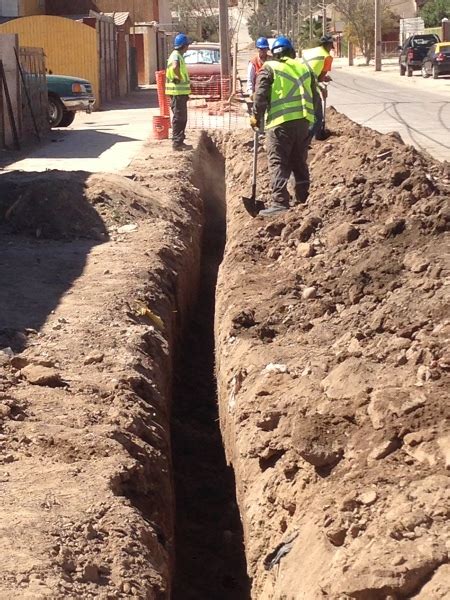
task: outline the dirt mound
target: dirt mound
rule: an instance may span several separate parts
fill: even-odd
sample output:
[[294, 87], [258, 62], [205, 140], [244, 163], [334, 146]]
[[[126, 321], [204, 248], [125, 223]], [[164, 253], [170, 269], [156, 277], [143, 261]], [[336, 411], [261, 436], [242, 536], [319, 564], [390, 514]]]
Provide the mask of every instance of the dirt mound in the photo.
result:
[[[448, 425], [448, 332], [445, 284], [447, 273], [449, 174], [445, 167], [402, 143], [396, 135], [382, 135], [359, 126], [336, 114], [330, 114], [329, 124], [334, 134], [327, 142], [314, 144], [311, 161], [312, 185], [309, 202], [273, 220], [251, 219], [240, 204], [250, 177], [250, 135], [231, 136], [225, 146], [228, 174], [228, 243], [219, 278], [216, 320], [216, 334], [221, 420], [228, 458], [235, 470], [254, 598], [354, 598], [373, 600], [402, 597], [430, 598], [429, 590], [438, 590], [432, 598], [444, 598], [450, 591], [445, 540], [449, 536], [447, 471], [450, 465], [450, 429]], [[259, 175], [260, 197], [269, 198], [267, 166], [263, 152]]]
[[0, 177], [0, 223], [6, 231], [30, 235], [34, 237], [50, 239], [66, 239], [83, 238], [99, 240], [105, 240], [111, 232], [120, 227], [157, 214], [160, 210], [159, 203], [154, 194], [140, 184], [120, 175], [104, 174], [91, 174], [84, 172], [68, 172], [49, 171], [44, 173], [12, 173]]
[[[30, 179], [23, 173], [5, 176], [27, 196], [16, 209], [21, 229], [33, 235], [4, 235], [0, 280], [9, 284], [0, 286], [0, 549], [0, 598], [115, 598], [169, 598], [174, 558], [174, 494], [171, 468], [170, 403], [173, 346], [197, 289], [203, 206], [197, 189], [191, 184], [192, 169], [184, 157], [179, 160], [176, 177], [164, 173], [168, 153], [161, 144], [137, 162], [140, 184], [122, 177], [93, 175], [84, 181], [84, 174], [47, 173]], [[89, 210], [113, 231], [109, 239], [100, 244], [66, 237], [88, 235], [96, 224]], [[46, 224], [49, 218], [52, 228], [41, 233], [64, 237], [63, 241], [35, 239], [34, 227]], [[157, 204], [152, 191], [160, 190], [164, 208], [156, 215]], [[122, 233], [116, 227], [130, 223], [139, 225]], [[19, 200], [6, 185], [11, 196], [1, 206]], [[150, 161], [155, 173], [147, 174]]]

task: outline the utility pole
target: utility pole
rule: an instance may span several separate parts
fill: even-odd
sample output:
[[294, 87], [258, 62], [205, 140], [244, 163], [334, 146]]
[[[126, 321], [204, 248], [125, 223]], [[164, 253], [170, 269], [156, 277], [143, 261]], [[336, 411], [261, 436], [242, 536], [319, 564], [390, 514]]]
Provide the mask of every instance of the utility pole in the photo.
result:
[[322, 7], [322, 35], [325, 36], [327, 32], [327, 11], [325, 2], [323, 2]]
[[221, 79], [230, 79], [230, 64], [229, 60], [230, 56], [229, 33], [228, 4], [228, 0], [219, 0], [219, 33], [221, 57]]
[[309, 36], [310, 42], [313, 38], [313, 31], [312, 12], [312, 7], [311, 0], [309, 0]]
[[281, 35], [280, 34], [280, 0], [277, 0], [277, 11], [276, 15], [277, 21], [277, 36]]
[[375, 71], [381, 71], [381, 0], [375, 0]]

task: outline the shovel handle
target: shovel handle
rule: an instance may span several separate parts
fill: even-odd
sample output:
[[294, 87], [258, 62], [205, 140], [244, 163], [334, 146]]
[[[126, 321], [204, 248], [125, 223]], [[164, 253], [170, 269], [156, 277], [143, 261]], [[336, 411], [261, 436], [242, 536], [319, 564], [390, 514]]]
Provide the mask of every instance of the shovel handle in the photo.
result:
[[254, 133], [253, 161], [252, 182], [252, 197], [255, 198], [256, 194], [256, 190], [257, 168], [258, 147], [259, 139], [259, 130], [256, 129]]

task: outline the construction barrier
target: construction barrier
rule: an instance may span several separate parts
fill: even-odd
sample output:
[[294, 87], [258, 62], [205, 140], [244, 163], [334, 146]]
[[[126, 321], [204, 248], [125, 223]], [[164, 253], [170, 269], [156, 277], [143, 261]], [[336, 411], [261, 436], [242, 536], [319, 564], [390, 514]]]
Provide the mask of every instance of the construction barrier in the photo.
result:
[[170, 117], [163, 115], [157, 115], [153, 117], [153, 135], [155, 139], [161, 140], [168, 139], [169, 135], [170, 123]]
[[169, 117], [170, 115], [169, 99], [167, 95], [166, 97], [165, 90], [166, 74], [165, 70], [155, 72], [157, 88], [158, 100], [160, 111], [160, 115]]

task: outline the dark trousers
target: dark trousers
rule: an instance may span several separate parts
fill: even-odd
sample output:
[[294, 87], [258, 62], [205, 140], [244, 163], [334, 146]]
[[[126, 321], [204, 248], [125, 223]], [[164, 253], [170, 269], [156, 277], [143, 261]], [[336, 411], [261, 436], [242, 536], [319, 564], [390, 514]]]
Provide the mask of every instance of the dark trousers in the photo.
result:
[[290, 195], [287, 189], [289, 179], [292, 173], [295, 179], [295, 194], [297, 203], [302, 203], [306, 201], [309, 191], [309, 171], [307, 163], [307, 158], [309, 139], [309, 122], [305, 119], [299, 119], [266, 130], [266, 144], [272, 189], [272, 202], [274, 206], [289, 206]]
[[171, 97], [171, 109], [173, 114], [172, 123], [172, 138], [173, 146], [180, 146], [185, 141], [185, 130], [186, 128], [188, 115], [187, 110], [188, 95], [175, 95]]
[[321, 96], [317, 93], [314, 104], [314, 109], [316, 120], [313, 127], [310, 130], [310, 138], [312, 139], [321, 130], [324, 116], [323, 108], [323, 104]]

